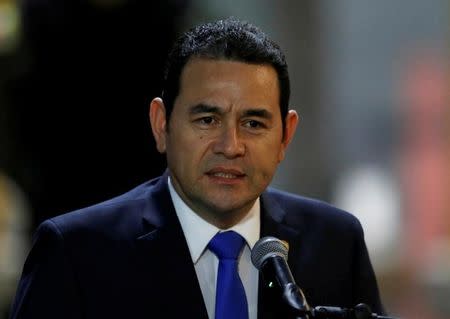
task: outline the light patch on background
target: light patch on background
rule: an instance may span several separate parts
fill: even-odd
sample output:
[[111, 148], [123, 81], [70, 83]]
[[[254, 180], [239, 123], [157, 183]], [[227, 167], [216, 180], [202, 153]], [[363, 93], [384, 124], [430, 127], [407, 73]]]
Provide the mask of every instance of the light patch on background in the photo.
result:
[[400, 212], [399, 193], [391, 176], [381, 168], [369, 165], [355, 167], [349, 170], [338, 178], [334, 192], [334, 198], [333, 203], [337, 206], [355, 215], [360, 221], [364, 229], [366, 242], [374, 267], [378, 270], [386, 270], [396, 264], [396, 256], [397, 246], [400, 236]]
[[28, 252], [28, 240], [27, 232], [31, 222], [29, 209], [23, 193], [13, 181], [0, 172], [0, 314], [5, 311], [9, 301], [12, 297], [16, 288], [18, 278], [22, 269], [22, 266], [25, 260], [25, 256]]
[[13, 51], [17, 47], [19, 38], [19, 30], [20, 22], [18, 9], [16, 5], [12, 3], [6, 2], [0, 2], [0, 54], [2, 54]]

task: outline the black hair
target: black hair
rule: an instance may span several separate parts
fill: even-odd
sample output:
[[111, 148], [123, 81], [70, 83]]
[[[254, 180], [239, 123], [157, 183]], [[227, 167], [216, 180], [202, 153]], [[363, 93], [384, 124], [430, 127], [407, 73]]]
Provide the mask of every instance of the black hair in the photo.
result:
[[285, 127], [285, 120], [288, 110], [290, 91], [290, 85], [287, 64], [284, 55], [279, 46], [257, 27], [249, 23], [232, 18], [199, 25], [189, 30], [176, 40], [168, 57], [165, 73], [162, 96], [166, 110], [166, 119], [168, 123], [175, 101], [179, 93], [180, 79], [183, 68], [192, 57], [215, 59], [222, 59], [253, 64], [270, 65], [276, 70], [279, 84], [279, 102], [283, 128]]

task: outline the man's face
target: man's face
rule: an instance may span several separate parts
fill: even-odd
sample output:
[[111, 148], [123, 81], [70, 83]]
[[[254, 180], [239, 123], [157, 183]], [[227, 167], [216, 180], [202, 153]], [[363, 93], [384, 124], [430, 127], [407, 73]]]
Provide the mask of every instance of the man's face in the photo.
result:
[[195, 212], [208, 221], [222, 228], [231, 226], [243, 218], [258, 197], [268, 186], [279, 163], [283, 159], [285, 149], [293, 134], [297, 121], [296, 113], [291, 111], [286, 122], [287, 127], [284, 140], [279, 103], [279, 91], [276, 71], [271, 66], [250, 64], [232, 61], [195, 58], [186, 64], [181, 75], [179, 96], [175, 100], [169, 123], [165, 123], [163, 102], [159, 99], [153, 100], [150, 114], [154, 133], [159, 151], [166, 152], [169, 171], [173, 185], [182, 198]]

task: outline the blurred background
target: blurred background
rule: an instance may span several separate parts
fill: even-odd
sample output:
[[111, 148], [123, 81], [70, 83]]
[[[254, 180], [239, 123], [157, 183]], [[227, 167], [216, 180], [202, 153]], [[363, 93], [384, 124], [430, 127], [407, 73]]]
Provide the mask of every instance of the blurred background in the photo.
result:
[[255, 23], [281, 45], [287, 55], [292, 85], [291, 105], [301, 115], [301, 122], [295, 139], [272, 184], [282, 189], [322, 199], [352, 212], [361, 220], [385, 305], [390, 314], [409, 319], [450, 319], [450, 136], [450, 0], [345, 0], [259, 1], [179, 0], [157, 1], [133, 0], [0, 0], [0, 318], [6, 317], [35, 228], [44, 219], [115, 196], [161, 173], [165, 166], [164, 159], [155, 151], [147, 116], [149, 101], [160, 94], [164, 59], [174, 38], [181, 32], [197, 23], [233, 16]]

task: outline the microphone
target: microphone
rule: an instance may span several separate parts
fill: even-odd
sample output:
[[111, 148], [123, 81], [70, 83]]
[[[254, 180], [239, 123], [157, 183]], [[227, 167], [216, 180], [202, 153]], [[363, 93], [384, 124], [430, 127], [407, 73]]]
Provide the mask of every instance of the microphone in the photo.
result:
[[351, 309], [328, 306], [318, 306], [312, 309], [308, 304], [304, 295], [300, 288], [297, 286], [287, 263], [288, 251], [288, 244], [277, 238], [269, 236], [264, 237], [257, 241], [252, 250], [251, 255], [251, 259], [253, 264], [262, 274], [265, 284], [270, 288], [275, 288], [281, 293], [283, 301], [294, 317], [306, 319], [312, 318], [325, 319], [345, 319], [349, 318], [356, 319], [396, 319], [391, 317], [381, 316], [371, 312], [370, 308], [365, 304], [358, 304], [355, 308]]
[[269, 237], [264, 237], [257, 241], [252, 250], [251, 255], [251, 259], [254, 266], [262, 273], [265, 284], [270, 288], [274, 288], [280, 291], [284, 302], [292, 313], [303, 315], [307, 315], [311, 310], [301, 290], [296, 284], [291, 272], [287, 263], [288, 251], [288, 244], [274, 237], [268, 236]]

